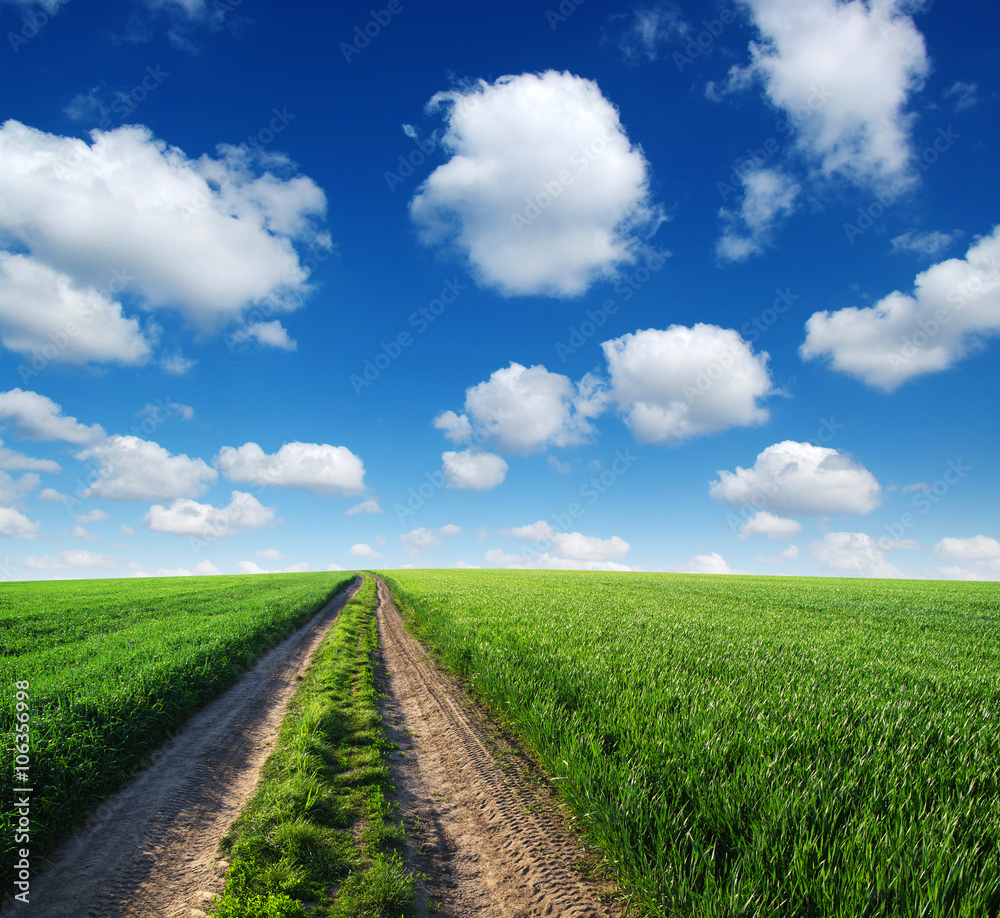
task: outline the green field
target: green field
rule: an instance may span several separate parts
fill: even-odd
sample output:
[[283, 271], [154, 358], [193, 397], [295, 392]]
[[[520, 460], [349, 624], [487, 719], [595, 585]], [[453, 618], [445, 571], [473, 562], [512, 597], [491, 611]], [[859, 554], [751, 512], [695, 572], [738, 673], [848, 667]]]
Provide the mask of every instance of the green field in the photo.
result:
[[1000, 603], [998, 584], [840, 579], [497, 571], [393, 571], [385, 577], [413, 628], [524, 738], [612, 863], [624, 885], [650, 914], [672, 916], [996, 916], [1000, 908]]
[[[28, 681], [27, 702], [30, 719], [31, 852], [41, 856], [82, 821], [95, 804], [122, 785], [143, 766], [150, 752], [183, 724], [190, 715], [230, 685], [261, 655], [318, 610], [336, 590], [353, 580], [353, 573], [323, 573], [277, 575], [7, 583], [0, 590], [0, 682], [6, 690], [0, 704], [0, 731], [7, 764], [13, 760], [16, 683]], [[15, 848], [11, 812], [15, 773], [7, 766], [0, 774], [3, 885], [10, 883]]]

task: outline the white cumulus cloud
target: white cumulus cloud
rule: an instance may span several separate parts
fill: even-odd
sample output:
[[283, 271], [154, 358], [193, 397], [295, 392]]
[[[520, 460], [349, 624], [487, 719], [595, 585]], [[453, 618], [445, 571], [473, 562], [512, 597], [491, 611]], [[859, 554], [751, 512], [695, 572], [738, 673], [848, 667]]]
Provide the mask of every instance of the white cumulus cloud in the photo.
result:
[[447, 411], [435, 419], [435, 426], [445, 431], [446, 436], [457, 442], [474, 438], [481, 444], [490, 438], [500, 452], [528, 453], [552, 445], [560, 447], [584, 443], [595, 431], [587, 419], [600, 411], [601, 405], [593, 401], [587, 380], [576, 385], [566, 376], [551, 372], [541, 365], [527, 367], [513, 361], [508, 367], [495, 371], [489, 379], [466, 390], [465, 415]]
[[447, 410], [434, 419], [434, 427], [443, 431], [446, 437], [456, 443], [461, 443], [471, 438], [473, 434], [473, 428], [466, 414], [458, 415], [453, 410]]
[[303, 489], [319, 494], [329, 496], [354, 494], [364, 489], [364, 467], [361, 459], [345, 447], [326, 444], [294, 442], [284, 444], [275, 454], [266, 454], [258, 444], [249, 442], [238, 448], [224, 446], [215, 460], [216, 466], [232, 481]]
[[442, 146], [453, 158], [433, 171], [410, 202], [410, 213], [426, 244], [451, 243], [467, 257], [477, 281], [506, 295], [578, 296], [596, 279], [613, 276], [621, 266], [634, 262], [635, 254], [659, 224], [659, 212], [649, 199], [647, 161], [626, 135], [617, 112], [594, 82], [566, 72], [549, 71], [539, 74], [520, 74], [436, 94], [427, 107], [431, 111], [443, 111], [447, 124]]
[[376, 498], [371, 498], [363, 501], [351, 507], [345, 511], [345, 516], [351, 516], [363, 513], [368, 514], [380, 514], [383, 512]]
[[685, 568], [688, 572], [706, 574], [743, 575], [749, 573], [744, 570], [731, 568], [724, 558], [717, 551], [707, 555], [703, 554], [695, 555]]
[[[22, 263], [18, 288], [24, 304], [30, 303], [28, 291], [55, 284], [59, 299], [49, 302], [45, 319], [19, 316], [22, 336], [33, 327], [35, 334], [59, 320], [80, 320], [73, 307], [77, 299], [91, 291], [126, 290], [146, 308], [178, 310], [198, 330], [211, 331], [240, 318], [249, 307], [260, 304], [277, 311], [295, 310], [308, 290], [308, 271], [300, 262], [292, 242], [329, 246], [328, 236], [317, 228], [327, 206], [323, 191], [306, 176], [280, 177], [258, 168], [256, 156], [244, 147], [220, 146], [215, 157], [194, 158], [158, 139], [144, 126], [126, 125], [107, 132], [93, 131], [91, 141], [47, 133], [10, 119], [0, 129], [0, 235], [29, 251], [35, 273]], [[115, 338], [104, 345], [109, 359], [136, 363], [145, 353], [142, 337], [107, 293], [93, 300]], [[95, 329], [88, 328], [65, 354], [96, 359]]]
[[759, 510], [764, 508], [777, 515], [867, 514], [880, 505], [881, 487], [871, 472], [848, 456], [831, 448], [793, 441], [784, 441], [768, 447], [759, 454], [754, 465], [747, 469], [738, 466], [735, 472], [719, 470], [719, 479], [710, 484], [709, 493], [712, 498], [734, 507], [749, 506]]
[[1000, 580], [1000, 541], [992, 537], [980, 535], [967, 538], [946, 537], [933, 545], [933, 551], [939, 559], [955, 563], [937, 568], [939, 572], [948, 579], [966, 580]]
[[746, 68], [735, 67], [730, 71], [729, 88], [741, 89], [758, 77], [771, 104], [782, 110], [795, 130], [799, 148], [818, 160], [825, 174], [839, 173], [859, 182], [877, 181], [907, 174], [912, 158], [909, 136], [912, 115], [905, 109], [911, 95], [921, 88], [930, 67], [923, 38], [909, 13], [918, 6], [909, 0], [745, 0], [761, 39], [750, 44], [751, 62]]
[[737, 535], [737, 540], [744, 541], [756, 534], [762, 534], [774, 539], [790, 538], [802, 531], [802, 525], [796, 520], [776, 516], [765, 511], [760, 511], [756, 513], [741, 526]]
[[500, 456], [492, 453], [470, 449], [461, 451], [447, 451], [442, 454], [443, 467], [448, 487], [453, 488], [479, 491], [492, 489], [504, 481], [508, 467], [506, 461]]
[[33, 540], [39, 537], [40, 522], [33, 522], [25, 515], [12, 507], [0, 506], [0, 536], [21, 540]]
[[111, 500], [165, 500], [203, 494], [217, 479], [218, 473], [200, 458], [191, 458], [184, 454], [174, 455], [157, 443], [131, 435], [114, 435], [77, 453], [76, 458], [97, 464], [97, 472], [91, 476], [92, 483], [84, 492], [84, 497], [98, 497]]
[[353, 556], [372, 559], [380, 559], [384, 556], [380, 553], [376, 552], [371, 546], [366, 543], [356, 543], [350, 549], [349, 554]]
[[773, 391], [767, 367], [768, 353], [754, 354], [751, 346], [736, 331], [699, 323], [690, 328], [676, 324], [664, 330], [650, 329], [627, 334], [602, 344], [610, 376], [610, 395], [622, 411], [627, 425], [640, 442], [677, 442], [739, 426], [750, 426], [765, 423], [770, 413], [757, 403]]
[[76, 364], [113, 362], [128, 365], [144, 364], [151, 355], [151, 346], [137, 319], [124, 317], [121, 303], [93, 287], [79, 286], [69, 274], [54, 269], [26, 255], [0, 251], [0, 340], [7, 349], [21, 353], [25, 358], [21, 371], [25, 381], [52, 362]]
[[59, 464], [53, 460], [35, 458], [5, 446], [0, 439], [0, 470], [13, 471], [26, 471], [56, 473], [61, 471]]
[[823, 568], [833, 573], [861, 577], [885, 578], [902, 576], [901, 572], [885, 558], [885, 552], [872, 537], [864, 533], [833, 532], [825, 534], [822, 540], [811, 545], [814, 556]]
[[280, 321], [275, 320], [268, 322], [257, 322], [236, 330], [229, 337], [229, 341], [234, 344], [239, 344], [254, 340], [260, 345], [274, 347], [282, 350], [291, 351], [297, 350], [297, 342], [290, 338], [287, 331], [282, 325]]
[[545, 519], [535, 523], [510, 529], [500, 530], [500, 534], [524, 542], [531, 543], [536, 553], [544, 554], [548, 560], [556, 558], [576, 562], [620, 562], [630, 550], [630, 544], [616, 535], [606, 539], [585, 535], [579, 532], [564, 532], [556, 530]]
[[229, 505], [219, 508], [184, 498], [175, 500], [168, 507], [153, 505], [143, 519], [144, 525], [151, 530], [212, 541], [231, 537], [239, 532], [270, 527], [277, 521], [274, 507], [263, 507], [252, 494], [233, 490]]
[[19, 437], [30, 440], [43, 441], [61, 440], [82, 445], [105, 439], [106, 435], [100, 425], [87, 426], [78, 422], [76, 418], [63, 415], [61, 407], [49, 398], [32, 391], [17, 388], [0, 393], [0, 420], [13, 421], [15, 431]]
[[1000, 224], [989, 235], [974, 242], [964, 259], [951, 258], [936, 264], [916, 276], [913, 294], [894, 291], [871, 307], [849, 307], [832, 312], [815, 312], [806, 322], [806, 339], [799, 351], [804, 359], [828, 356], [833, 368], [889, 393], [913, 377], [947, 369], [983, 345], [985, 339], [1000, 334]]

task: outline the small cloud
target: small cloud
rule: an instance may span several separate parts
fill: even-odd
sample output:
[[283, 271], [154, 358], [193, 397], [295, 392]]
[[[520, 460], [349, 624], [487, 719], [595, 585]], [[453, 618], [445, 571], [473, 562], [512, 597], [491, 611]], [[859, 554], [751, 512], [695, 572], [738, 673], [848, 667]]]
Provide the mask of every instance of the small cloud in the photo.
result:
[[957, 238], [963, 234], [957, 230], [951, 233], [936, 231], [924, 233], [918, 233], [910, 231], [893, 238], [891, 242], [893, 253], [909, 251], [928, 256], [934, 256], [947, 247]]
[[974, 108], [978, 101], [978, 84], [961, 81], [957, 81], [944, 91], [944, 98], [952, 104], [956, 112], [967, 110]]
[[611, 16], [611, 31], [617, 32], [617, 45], [625, 61], [631, 63], [657, 60], [661, 46], [683, 38], [690, 32], [690, 26], [684, 19], [680, 8], [676, 3], [664, 2], [653, 6], [637, 9], [631, 15], [619, 14]]
[[372, 547], [365, 543], [356, 543], [351, 548], [349, 554], [353, 556], [372, 559], [380, 559], [385, 556], [380, 553], [376, 552]]
[[797, 545], [792, 545], [782, 551], [772, 556], [766, 556], [762, 554], [758, 554], [755, 559], [757, 563], [766, 564], [777, 564], [797, 558], [799, 553], [799, 549]]
[[100, 541], [99, 537], [91, 534], [82, 525], [76, 525], [69, 535], [73, 538], [91, 542], [96, 542]]
[[435, 428], [444, 431], [446, 437], [454, 442], [459, 443], [463, 442], [471, 437], [473, 432], [471, 424], [466, 414], [459, 415], [450, 409], [435, 418], [433, 424]]
[[234, 344], [246, 343], [253, 339], [263, 346], [269, 346], [288, 351], [297, 350], [297, 344], [288, 334], [286, 330], [278, 320], [268, 322], [256, 323], [243, 327], [232, 333], [229, 337], [230, 342]]
[[57, 571], [93, 569], [104, 570], [113, 570], [117, 565], [117, 559], [110, 556], [97, 554], [85, 549], [62, 550], [57, 556], [29, 556], [23, 559], [22, 566], [28, 570]]
[[758, 169], [741, 177], [743, 196], [738, 212], [723, 208], [718, 212], [724, 223], [723, 233], [717, 244], [716, 253], [721, 262], [739, 262], [762, 253], [771, 245], [774, 232], [780, 220], [792, 214], [801, 189], [800, 185], [788, 176], [775, 169]]
[[685, 568], [692, 573], [736, 575], [746, 575], [748, 571], [731, 568], [720, 554], [714, 552], [707, 555], [701, 554], [695, 555]]
[[790, 538], [802, 531], [802, 525], [795, 520], [776, 516], [765, 511], [760, 511], [755, 514], [740, 527], [737, 536], [738, 541], [745, 541], [755, 534], [762, 534], [774, 539]]
[[558, 460], [555, 456], [550, 455], [547, 460], [549, 466], [559, 473], [562, 474], [568, 474], [572, 472], [573, 468], [571, 463]]
[[186, 374], [196, 365], [197, 361], [184, 357], [179, 349], [172, 352], [163, 354], [160, 359], [160, 367], [167, 374], [180, 376]]
[[190, 406], [174, 402], [165, 402], [161, 400], [159, 404], [147, 403], [141, 411], [137, 412], [136, 417], [147, 419], [157, 424], [165, 422], [168, 418], [176, 416], [183, 420], [192, 420], [195, 414], [194, 409]]
[[484, 559], [488, 564], [508, 566], [523, 565], [526, 559], [521, 555], [510, 555], [499, 549], [492, 549], [485, 552]]
[[255, 562], [249, 561], [240, 561], [238, 565], [238, 573], [247, 575], [273, 573], [272, 571], [265, 570], [260, 567]]
[[256, 557], [259, 557], [265, 560], [280, 560], [285, 557], [276, 549], [272, 548], [267, 549], [261, 550], [254, 553]]
[[351, 516], [363, 513], [368, 514], [380, 514], [383, 512], [379, 504], [377, 499], [373, 498], [364, 501], [351, 507], [345, 511], [345, 516]]
[[77, 515], [73, 517], [75, 521], [82, 524], [106, 521], [110, 516], [103, 510], [95, 508], [85, 515]]

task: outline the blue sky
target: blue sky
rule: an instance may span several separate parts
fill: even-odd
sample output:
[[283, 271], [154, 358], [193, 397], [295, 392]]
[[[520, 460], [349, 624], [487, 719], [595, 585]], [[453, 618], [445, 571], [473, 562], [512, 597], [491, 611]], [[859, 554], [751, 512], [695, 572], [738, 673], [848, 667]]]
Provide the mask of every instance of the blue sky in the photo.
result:
[[7, 579], [458, 565], [1000, 580], [1000, 231], [998, 10], [990, 5], [853, 0], [742, 0], [738, 3], [346, 3], [290, 6], [231, 0], [2, 0], [0, 190], [0, 576]]

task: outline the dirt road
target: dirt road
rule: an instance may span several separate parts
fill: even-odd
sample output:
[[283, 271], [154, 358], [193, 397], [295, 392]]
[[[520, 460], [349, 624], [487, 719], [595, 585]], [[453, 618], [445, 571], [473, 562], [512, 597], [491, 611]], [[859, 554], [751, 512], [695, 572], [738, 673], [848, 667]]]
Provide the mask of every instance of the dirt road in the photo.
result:
[[192, 717], [178, 735], [154, 755], [154, 764], [99, 809], [88, 832], [67, 842], [51, 856], [55, 868], [33, 880], [29, 904], [10, 908], [9, 915], [36, 918], [194, 918], [204, 913], [213, 893], [221, 892], [225, 876], [216, 856], [218, 844], [255, 786], [261, 768], [276, 737], [288, 702], [315, 649], [347, 599], [360, 586], [360, 577], [353, 586], [334, 597], [321, 611], [265, 656], [239, 682]]
[[619, 911], [598, 899], [598, 887], [583, 880], [578, 869], [584, 852], [567, 834], [565, 818], [526, 760], [488, 722], [453, 679], [440, 672], [421, 645], [407, 633], [385, 585], [379, 581], [379, 631], [383, 649], [386, 728], [390, 739], [400, 745], [393, 760], [397, 799], [407, 829], [410, 861], [427, 878], [418, 885], [418, 915], [524, 918], [531, 916], [614, 916]]

